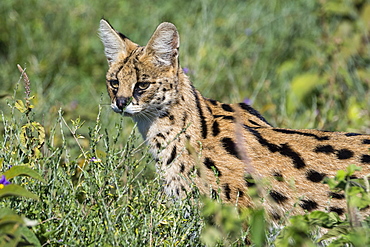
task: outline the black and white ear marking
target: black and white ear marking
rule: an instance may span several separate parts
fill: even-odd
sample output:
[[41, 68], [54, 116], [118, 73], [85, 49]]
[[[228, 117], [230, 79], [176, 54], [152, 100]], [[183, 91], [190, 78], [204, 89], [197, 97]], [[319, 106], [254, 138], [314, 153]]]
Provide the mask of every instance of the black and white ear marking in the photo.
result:
[[164, 22], [159, 25], [156, 30], [153, 34], [148, 43], [145, 49], [146, 53], [149, 54], [154, 55], [156, 59], [159, 63], [167, 66], [172, 65], [177, 62], [179, 45], [180, 44], [178, 32], [176, 28], [172, 23]]
[[126, 37], [115, 30], [113, 28], [105, 19], [101, 19], [100, 24], [99, 31], [99, 35], [103, 44], [105, 48], [104, 51], [109, 64], [118, 60], [123, 57], [123, 58], [127, 56], [133, 47], [138, 46]]

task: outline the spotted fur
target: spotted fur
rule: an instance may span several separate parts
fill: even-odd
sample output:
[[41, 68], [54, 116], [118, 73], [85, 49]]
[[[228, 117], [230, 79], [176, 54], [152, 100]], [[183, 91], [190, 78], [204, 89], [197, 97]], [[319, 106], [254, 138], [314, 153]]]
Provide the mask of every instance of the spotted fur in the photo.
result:
[[370, 173], [370, 136], [355, 133], [329, 132], [314, 130], [293, 130], [272, 127], [255, 109], [245, 103], [227, 104], [203, 97], [194, 87], [179, 65], [179, 37], [176, 27], [170, 23], [163, 23], [159, 25], [146, 46], [139, 46], [117, 31], [105, 20], [100, 21], [100, 35], [105, 48], [105, 52], [109, 65], [106, 80], [112, 108], [117, 113], [131, 117], [137, 124], [141, 134], [148, 144], [152, 154], [158, 162], [157, 169], [163, 178], [165, 192], [171, 196], [181, 197], [195, 184], [201, 192], [214, 198], [219, 197], [226, 202], [237, 204], [242, 207], [254, 206], [247, 192], [249, 188], [254, 187], [260, 180], [264, 191], [264, 205], [274, 219], [280, 219], [286, 212], [299, 213], [315, 210], [331, 211], [342, 215], [347, 211], [343, 194], [333, 192], [322, 182], [327, 177], [333, 177], [339, 169], [345, 169], [350, 164], [362, 165], [362, 171], [355, 174], [358, 178]]

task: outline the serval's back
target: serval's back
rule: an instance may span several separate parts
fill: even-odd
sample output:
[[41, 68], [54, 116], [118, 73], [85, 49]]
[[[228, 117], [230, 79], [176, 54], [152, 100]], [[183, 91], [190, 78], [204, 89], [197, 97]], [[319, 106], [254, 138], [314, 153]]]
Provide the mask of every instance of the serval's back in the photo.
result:
[[106, 78], [108, 92], [111, 99], [111, 105], [114, 111], [123, 115], [132, 117], [150, 148], [151, 153], [157, 159], [157, 169], [163, 178], [165, 191], [169, 196], [182, 197], [195, 184], [199, 191], [212, 197], [220, 196], [222, 200], [243, 207], [254, 206], [247, 192], [249, 187], [256, 186], [256, 181], [261, 181], [265, 197], [264, 206], [275, 219], [280, 218], [288, 209], [294, 213], [316, 210], [332, 211], [342, 215], [347, 211], [343, 194], [331, 192], [326, 184], [321, 183], [325, 177], [333, 177], [338, 170], [345, 170], [348, 165], [355, 164], [363, 168], [354, 175], [360, 178], [370, 173], [370, 136], [352, 133], [319, 131], [315, 130], [293, 130], [272, 127], [257, 111], [247, 104], [226, 104], [203, 97], [194, 87], [179, 65], [179, 37], [176, 27], [170, 23], [163, 23], [159, 25], [146, 46], [139, 46], [125, 36], [114, 30], [106, 20], [100, 20], [100, 32], [109, 66]]

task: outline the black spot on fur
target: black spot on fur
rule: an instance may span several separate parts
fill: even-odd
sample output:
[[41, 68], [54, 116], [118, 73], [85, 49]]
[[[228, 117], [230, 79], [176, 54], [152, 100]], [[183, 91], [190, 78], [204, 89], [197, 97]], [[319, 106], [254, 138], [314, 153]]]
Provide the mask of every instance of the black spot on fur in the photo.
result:
[[247, 120], [252, 124], [257, 126], [261, 126], [261, 125], [252, 120]]
[[212, 105], [217, 106], [217, 101], [212, 99], [208, 99], [208, 100]]
[[228, 120], [232, 120], [233, 122], [234, 118], [233, 116], [219, 115], [214, 115], [214, 118], [220, 118]]
[[246, 173], [244, 177], [245, 183], [246, 181], [246, 186], [248, 187], [252, 187], [256, 185], [254, 180], [252, 176], [251, 175], [251, 174]]
[[370, 155], [362, 155], [361, 160], [362, 163], [370, 163]]
[[188, 117], [187, 112], [184, 112], [183, 117], [182, 115], [183, 127], [181, 128], [185, 128], [186, 126], [186, 122]]
[[284, 129], [272, 129], [276, 132], [278, 132], [286, 134], [296, 134], [304, 136], [313, 137], [319, 141], [328, 140], [330, 139], [329, 136], [323, 136], [321, 137], [311, 133], [308, 133], [294, 130]]
[[171, 156], [170, 157], [167, 161], [167, 165], [169, 165], [175, 158], [177, 154], [176, 147], [177, 146], [174, 146], [171, 152]]
[[156, 146], [158, 150], [159, 149], [161, 148], [161, 144], [158, 142], [156, 142]]
[[204, 165], [209, 169], [213, 171], [215, 174], [215, 175], [219, 177], [222, 176], [222, 175], [218, 168], [216, 167], [214, 162], [208, 157], [206, 157], [204, 161]]
[[226, 137], [225, 137], [221, 139], [222, 145], [225, 150], [230, 154], [234, 156], [239, 159], [243, 159], [239, 156], [235, 142], [230, 138]]
[[234, 117], [232, 116], [224, 116], [223, 119], [230, 120], [234, 121]]
[[317, 208], [318, 206], [318, 205], [315, 201], [311, 200], [307, 200], [303, 199], [300, 201], [303, 203], [300, 203], [300, 207], [304, 209], [304, 210], [311, 211]]
[[238, 189], [238, 197], [241, 197], [239, 198], [244, 197], [244, 192], [242, 190]]
[[149, 75], [147, 74], [142, 74], [141, 76], [141, 80], [147, 80], [149, 77]]
[[244, 125], [244, 129], [245, 128], [253, 134], [257, 139], [261, 145], [267, 147], [272, 153], [278, 152], [282, 155], [290, 158], [292, 161], [295, 168], [300, 169], [304, 168], [306, 165], [302, 157], [290, 147], [287, 143], [278, 145], [269, 142], [264, 138], [262, 136], [256, 129], [248, 127], [249, 126]]
[[[115, 75], [115, 78], [119, 78], [118, 77], [119, 72], [123, 69], [124, 65], [121, 65], [118, 69]], [[126, 59], [128, 59], [129, 55], [124, 61], [125, 64], [127, 61]], [[135, 69], [137, 69], [136, 66]]]
[[209, 113], [209, 114], [213, 115], [212, 109], [207, 105], [207, 109]]
[[276, 202], [280, 204], [285, 202], [288, 198], [279, 192], [275, 191], [276, 190], [271, 190], [269, 193], [270, 197]]
[[230, 112], [234, 112], [234, 111], [230, 105], [226, 104], [223, 104], [221, 105], [223, 110]]
[[327, 154], [334, 153], [335, 151], [335, 149], [330, 145], [321, 145], [317, 146], [314, 150], [314, 152], [319, 153], [323, 153]]
[[362, 144], [370, 144], [370, 139], [364, 139], [363, 141], [362, 139]]
[[175, 119], [173, 115], [172, 114], [168, 116], [169, 119], [171, 124], [173, 124], [171, 125], [175, 124]]
[[231, 190], [229, 184], [225, 183], [227, 184], [225, 184], [222, 186], [226, 197], [228, 199], [226, 200], [231, 200]]
[[284, 181], [283, 175], [279, 172], [273, 172], [273, 174], [272, 174], [277, 181], [282, 182]]
[[281, 217], [278, 213], [274, 212], [273, 211], [271, 215], [274, 220], [280, 220], [281, 218]]
[[214, 121], [212, 125], [212, 132], [213, 136], [217, 136], [220, 132], [219, 125], [217, 121]]
[[279, 152], [283, 155], [292, 159], [293, 163], [295, 168], [300, 169], [306, 166], [306, 165], [303, 160], [297, 152], [293, 151], [289, 145], [287, 144], [281, 144]]
[[250, 106], [244, 103], [239, 103], [239, 105], [242, 109], [255, 116], [264, 122], [271, 126], [259, 112]]
[[189, 135], [185, 135], [186, 138], [189, 142], [191, 138], [191, 136]]
[[185, 169], [185, 166], [182, 162], [180, 165], [180, 173], [183, 173]]
[[163, 111], [165, 112], [161, 112], [161, 115], [160, 113], [159, 118], [163, 118], [168, 116], [169, 114], [169, 112], [167, 111]]
[[326, 175], [325, 173], [320, 173], [316, 171], [311, 169], [306, 172], [306, 178], [311, 181], [317, 183], [322, 181]]
[[329, 197], [331, 197], [335, 199], [344, 199], [345, 197], [345, 195], [343, 194], [333, 192], [329, 192]]
[[167, 180], [166, 185], [167, 187], [171, 185], [170, 184], [174, 181], [172, 180], [168, 181]]
[[353, 157], [354, 153], [353, 151], [346, 149], [341, 149], [337, 151], [337, 158], [340, 159], [348, 159], [352, 157]]
[[345, 211], [343, 208], [335, 207], [329, 207], [329, 212], [334, 212], [338, 214], [339, 216], [343, 214]]
[[196, 104], [198, 111], [199, 116], [200, 118], [201, 126], [201, 130], [202, 138], [206, 140], [208, 132], [207, 125], [205, 118], [203, 114], [203, 110], [202, 110], [198, 94], [195, 89], [196, 88], [192, 87], [193, 91], [192, 91], [195, 98]]
[[357, 133], [347, 133], [344, 135], [348, 137], [353, 136], [358, 136], [362, 134]]

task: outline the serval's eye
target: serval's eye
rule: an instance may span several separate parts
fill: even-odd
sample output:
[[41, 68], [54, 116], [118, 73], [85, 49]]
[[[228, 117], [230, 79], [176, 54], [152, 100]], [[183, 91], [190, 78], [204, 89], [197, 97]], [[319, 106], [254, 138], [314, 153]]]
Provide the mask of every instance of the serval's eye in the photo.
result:
[[118, 89], [119, 85], [119, 81], [117, 80], [109, 80], [110, 84], [110, 86], [114, 89]]
[[138, 89], [143, 90], [147, 89], [150, 85], [152, 83], [148, 82], [138, 82], [137, 85]]

